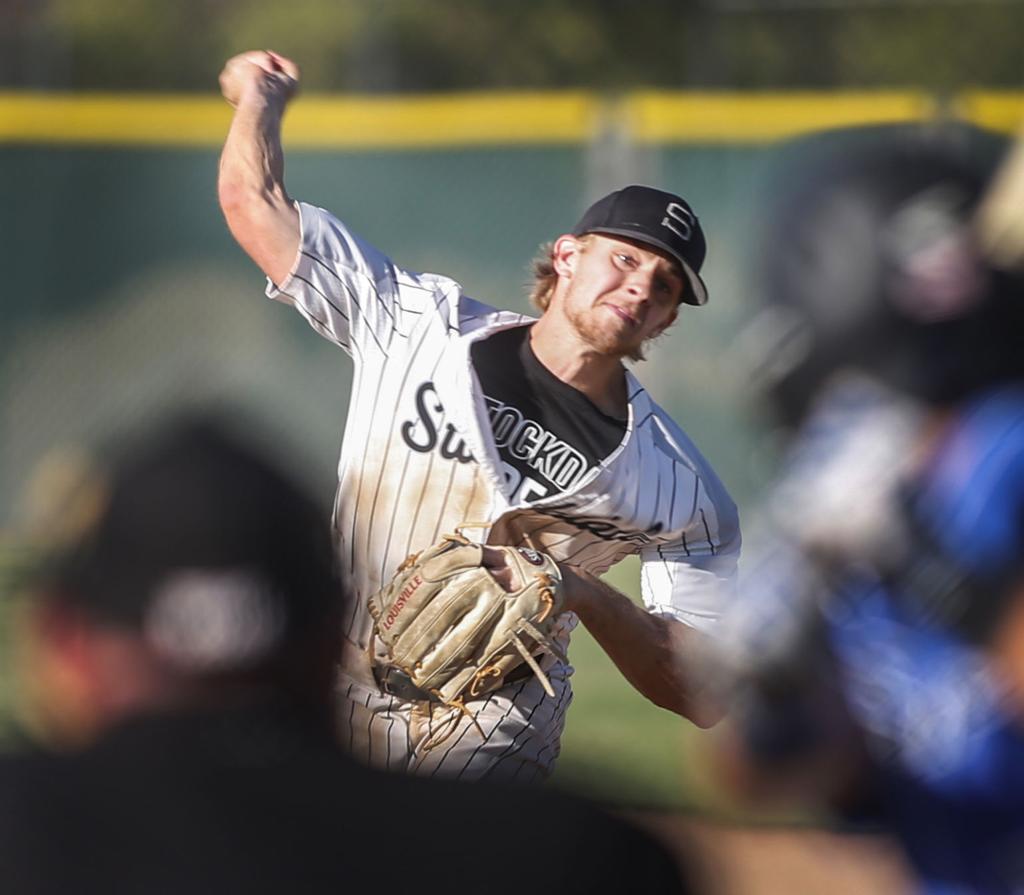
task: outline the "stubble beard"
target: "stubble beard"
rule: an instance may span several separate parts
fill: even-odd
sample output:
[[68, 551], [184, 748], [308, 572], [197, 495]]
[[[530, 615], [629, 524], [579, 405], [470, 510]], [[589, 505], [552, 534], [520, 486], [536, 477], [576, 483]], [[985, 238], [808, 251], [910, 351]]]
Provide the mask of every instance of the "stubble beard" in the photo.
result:
[[642, 359], [642, 346], [615, 333], [602, 326], [593, 313], [589, 313], [573, 308], [566, 308], [566, 318], [580, 339], [597, 353], [603, 356], [620, 360], [628, 358], [635, 360]]

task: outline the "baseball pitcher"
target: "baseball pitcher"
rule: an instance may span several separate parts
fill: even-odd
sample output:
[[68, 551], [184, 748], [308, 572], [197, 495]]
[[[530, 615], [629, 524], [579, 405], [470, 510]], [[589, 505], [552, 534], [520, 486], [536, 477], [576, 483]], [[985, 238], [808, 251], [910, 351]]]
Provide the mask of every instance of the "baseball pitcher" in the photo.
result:
[[[708, 294], [699, 274], [706, 247], [699, 220], [683, 198], [647, 187], [629, 186], [600, 200], [535, 263], [537, 319], [482, 305], [445, 276], [405, 271], [322, 208], [291, 200], [285, 189], [280, 125], [300, 77], [294, 63], [270, 51], [253, 51], [229, 59], [219, 83], [235, 112], [220, 163], [219, 199], [231, 233], [269, 278], [268, 297], [293, 306], [317, 332], [354, 359], [353, 390], [341, 455], [333, 526], [353, 600], [338, 679], [343, 736], [354, 752], [373, 764], [430, 775], [527, 781], [545, 777], [553, 768], [571, 692], [565, 649], [576, 622], [586, 626], [631, 684], [652, 701], [706, 727], [719, 716], [686, 659], [713, 627], [734, 578], [740, 542], [737, 510], [709, 463], [624, 366], [676, 320], [681, 305], [703, 305]], [[641, 557], [643, 608], [603, 582], [598, 576], [632, 553]]]

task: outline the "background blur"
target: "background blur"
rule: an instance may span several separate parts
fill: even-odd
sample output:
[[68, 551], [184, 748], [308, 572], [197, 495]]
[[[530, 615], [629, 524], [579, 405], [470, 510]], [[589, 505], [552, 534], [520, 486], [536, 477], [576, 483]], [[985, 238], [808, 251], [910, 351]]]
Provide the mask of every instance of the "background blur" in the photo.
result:
[[[709, 307], [687, 311], [638, 372], [709, 456], [747, 515], [773, 463], [771, 435], [760, 424], [736, 340], [756, 295], [756, 242], [763, 194], [798, 177], [803, 142], [813, 132], [859, 124], [932, 127], [955, 120], [982, 126], [990, 136], [968, 138], [979, 152], [999, 153], [1002, 139], [1024, 116], [1024, 3], [1019, 0], [521, 0], [272, 0], [0, 0], [0, 256], [3, 272], [0, 352], [0, 526], [12, 530], [29, 511], [24, 495], [31, 471], [56, 448], [66, 451], [185, 402], [241, 406], [263, 420], [270, 440], [329, 503], [350, 378], [349, 358], [313, 334], [297, 315], [262, 298], [263, 280], [227, 234], [214, 194], [218, 153], [231, 113], [217, 92], [217, 73], [230, 54], [268, 46], [296, 60], [304, 70], [303, 91], [285, 122], [289, 192], [334, 211], [406, 267], [449, 274], [482, 301], [524, 311], [529, 262], [539, 243], [568, 229], [590, 200], [627, 182], [647, 182], [683, 193], [699, 212], [709, 239]], [[632, 804], [728, 811], [699, 774], [697, 734], [631, 692], [581, 629], [573, 644], [578, 696], [570, 715], [561, 775]], [[627, 564], [614, 581], [632, 592], [636, 568]], [[11, 624], [0, 628], [11, 656]]]

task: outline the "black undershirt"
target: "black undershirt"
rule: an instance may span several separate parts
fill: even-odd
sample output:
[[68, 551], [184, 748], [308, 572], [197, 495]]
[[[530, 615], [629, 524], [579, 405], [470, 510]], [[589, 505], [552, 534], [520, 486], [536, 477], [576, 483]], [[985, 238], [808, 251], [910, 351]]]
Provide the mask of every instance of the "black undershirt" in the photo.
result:
[[472, 361], [483, 390], [497, 447], [504, 464], [513, 503], [528, 502], [573, 488], [586, 473], [611, 453], [620, 444], [626, 429], [626, 421], [605, 414], [584, 394], [556, 377], [537, 359], [530, 345], [530, 325], [501, 331], [470, 346]]

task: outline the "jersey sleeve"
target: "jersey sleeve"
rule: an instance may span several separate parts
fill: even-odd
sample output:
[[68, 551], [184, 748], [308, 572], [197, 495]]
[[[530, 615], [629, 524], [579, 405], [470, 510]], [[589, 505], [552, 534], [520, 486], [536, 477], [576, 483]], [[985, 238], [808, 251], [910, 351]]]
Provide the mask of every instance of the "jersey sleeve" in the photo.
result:
[[387, 352], [394, 338], [408, 332], [427, 307], [437, 308], [454, 284], [443, 278], [412, 273], [397, 267], [390, 258], [352, 233], [342, 222], [325, 210], [303, 203], [297, 203], [301, 221], [301, 240], [295, 263], [288, 277], [278, 286], [268, 280], [267, 294], [271, 299], [294, 306], [316, 331], [357, 358], [369, 351]]
[[713, 481], [712, 495], [703, 487], [694, 517], [694, 523], [683, 536], [668, 542], [654, 542], [641, 549], [641, 584], [643, 601], [647, 609], [654, 614], [672, 618], [705, 632], [711, 631], [736, 590], [741, 539], [738, 513], [734, 503], [719, 483]]

